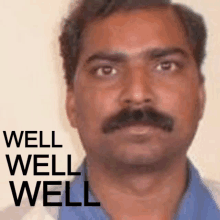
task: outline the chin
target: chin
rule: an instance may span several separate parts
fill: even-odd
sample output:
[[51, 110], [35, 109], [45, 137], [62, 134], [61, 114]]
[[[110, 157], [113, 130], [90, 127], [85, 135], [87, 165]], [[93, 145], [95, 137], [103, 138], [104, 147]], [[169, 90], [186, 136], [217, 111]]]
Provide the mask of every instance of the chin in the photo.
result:
[[105, 161], [110, 168], [115, 169], [120, 169], [126, 171], [126, 170], [130, 171], [141, 172], [147, 172], [164, 169], [167, 167], [172, 160], [171, 157], [164, 156], [163, 154], [159, 155], [146, 154], [136, 154], [138, 153], [126, 154], [121, 155], [111, 155], [105, 156], [106, 160]]

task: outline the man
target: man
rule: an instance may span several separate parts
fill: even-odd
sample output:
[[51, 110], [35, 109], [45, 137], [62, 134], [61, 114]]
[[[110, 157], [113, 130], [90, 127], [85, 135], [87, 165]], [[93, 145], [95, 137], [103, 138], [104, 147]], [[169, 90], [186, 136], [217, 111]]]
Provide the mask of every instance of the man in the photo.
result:
[[[184, 219], [215, 220], [220, 219], [220, 211], [214, 193], [216, 189], [205, 186], [197, 171], [187, 158], [186, 154], [196, 132], [199, 122], [203, 115], [205, 101], [204, 78], [201, 72], [201, 67], [205, 52], [206, 30], [201, 16], [180, 5], [173, 4], [168, 0], [134, 0], [121, 0], [109, 1], [85, 0], [80, 2], [77, 8], [72, 11], [64, 26], [60, 39], [62, 53], [67, 84], [67, 98], [66, 105], [68, 117], [72, 127], [77, 128], [87, 155], [85, 161], [79, 170], [82, 174], [74, 180], [70, 187], [70, 202], [81, 202], [83, 206], [65, 206], [66, 195], [63, 191], [62, 198], [63, 206], [53, 215], [57, 219], [63, 220], [78, 219], [90, 219], [139, 220], [146, 219], [157, 220]], [[89, 201], [94, 206], [84, 206], [84, 181], [89, 181]], [[41, 215], [41, 219], [52, 219], [51, 215], [46, 211]], [[30, 214], [23, 219], [31, 219]], [[35, 209], [36, 214], [40, 212]]]
[[192, 141], [197, 129], [198, 124], [203, 114], [205, 102], [204, 79], [201, 72], [206, 36], [205, 26], [201, 17], [185, 7], [172, 4], [168, 1], [146, 1], [111, 1], [107, 3], [103, 1], [83, 1], [68, 19], [60, 39], [66, 77], [68, 87], [67, 92], [67, 112], [69, 120], [72, 126], [78, 129], [84, 147], [87, 153], [86, 161], [81, 170], [84, 175], [76, 180], [71, 187], [72, 201], [80, 200], [81, 193], [79, 189], [86, 177], [89, 181], [92, 201], [97, 201], [101, 202], [101, 207], [89, 207], [80, 208], [63, 206], [60, 212], [60, 219], [153, 219], [220, 219], [220, 214], [217, 205], [209, 192], [200, 179], [197, 172], [186, 156], [186, 152]]

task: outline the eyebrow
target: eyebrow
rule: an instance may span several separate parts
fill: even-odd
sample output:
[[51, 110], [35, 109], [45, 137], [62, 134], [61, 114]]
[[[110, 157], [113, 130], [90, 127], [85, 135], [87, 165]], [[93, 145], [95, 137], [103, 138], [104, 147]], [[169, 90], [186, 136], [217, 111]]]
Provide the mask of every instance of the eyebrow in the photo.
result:
[[[179, 47], [169, 47], [167, 48], [156, 48], [140, 52], [140, 54], [138, 54], [138, 56], [150, 59], [151, 60], [157, 59], [171, 55], [175, 54], [179, 54], [185, 58], [189, 58], [189, 54], [186, 51]], [[125, 53], [121, 52], [117, 52], [101, 51], [102, 52], [98, 52], [92, 55], [86, 60], [85, 64], [88, 64], [96, 60], [104, 60], [113, 62], [118, 63], [120, 63], [128, 61], [129, 57], [129, 55]]]
[[189, 54], [184, 50], [178, 47], [175, 47], [171, 48], [162, 48], [154, 49], [150, 51], [149, 50], [149, 55], [148, 52], [145, 55], [149, 56], [151, 60], [155, 59], [159, 59], [158, 58], [164, 57], [175, 54], [179, 54], [185, 58], [189, 58]]
[[118, 63], [125, 62], [127, 61], [128, 57], [129, 56], [124, 53], [118, 52], [99, 52], [95, 54], [94, 54], [91, 56], [86, 60], [86, 64], [88, 64], [92, 62], [92, 61], [99, 60], [105, 60]]

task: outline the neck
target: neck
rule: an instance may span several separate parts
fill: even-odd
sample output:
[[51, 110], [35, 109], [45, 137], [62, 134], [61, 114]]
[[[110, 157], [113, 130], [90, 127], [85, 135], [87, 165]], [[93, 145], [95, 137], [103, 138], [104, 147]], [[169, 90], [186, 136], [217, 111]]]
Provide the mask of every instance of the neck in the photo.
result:
[[91, 188], [97, 199], [101, 202], [102, 206], [113, 219], [146, 219], [146, 217], [153, 220], [160, 219], [171, 219], [175, 213], [186, 187], [187, 177], [187, 157], [183, 158], [177, 158], [164, 164], [163, 168], [159, 169], [158, 165], [154, 170], [152, 166], [143, 166], [139, 167], [130, 166], [130, 173], [128, 169], [124, 169], [120, 166], [117, 170], [112, 166], [108, 166], [108, 164], [100, 163], [87, 157], [89, 183]]

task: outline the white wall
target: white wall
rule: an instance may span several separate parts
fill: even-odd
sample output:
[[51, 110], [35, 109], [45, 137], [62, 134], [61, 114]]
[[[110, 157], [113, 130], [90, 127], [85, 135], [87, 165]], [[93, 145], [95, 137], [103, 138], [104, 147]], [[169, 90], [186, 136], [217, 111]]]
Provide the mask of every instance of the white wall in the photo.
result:
[[[84, 154], [81, 148], [77, 133], [70, 128], [65, 113], [65, 87], [63, 75], [61, 59], [59, 56], [58, 36], [60, 32], [60, 26], [61, 18], [66, 14], [70, 0], [10, 0], [12, 1], [0, 0], [0, 57], [1, 61], [0, 68], [0, 144], [1, 148], [0, 161], [0, 170], [1, 174], [0, 185], [0, 210], [14, 203], [8, 181], [16, 181], [16, 187], [20, 188], [22, 181], [28, 180], [33, 190], [37, 180], [46, 180], [50, 179], [57, 180], [57, 177], [33, 177], [33, 165], [31, 165], [30, 170], [27, 176], [22, 176], [18, 169], [15, 176], [10, 176], [5, 156], [8, 153], [13, 161], [16, 154], [22, 154], [25, 159], [28, 154], [56, 154], [58, 162], [57, 167], [58, 171], [66, 171], [66, 154], [73, 154], [73, 166], [75, 169], [82, 159]], [[205, 15], [209, 31], [208, 48], [208, 54], [204, 68], [204, 72], [206, 76], [207, 100], [205, 115], [190, 151], [190, 156], [195, 164], [197, 165], [202, 174], [213, 180], [220, 181], [220, 141], [219, 137], [220, 123], [220, 64], [219, 60], [220, 56], [220, 2], [217, 0], [190, 0], [182, 2], [191, 6], [198, 11]], [[44, 131], [44, 143], [51, 143], [51, 131], [56, 130], [56, 142], [63, 145], [63, 149], [30, 149], [24, 148], [24, 144], [17, 150], [14, 145], [10, 149], [6, 147], [2, 130], [9, 132], [13, 130], [17, 132], [28, 130]], [[51, 171], [51, 167], [39, 169], [41, 171]], [[42, 159], [41, 162], [50, 160]], [[38, 142], [33, 141], [33, 144]]]

